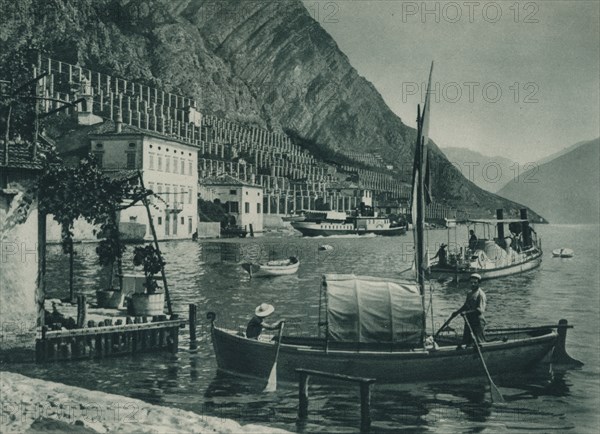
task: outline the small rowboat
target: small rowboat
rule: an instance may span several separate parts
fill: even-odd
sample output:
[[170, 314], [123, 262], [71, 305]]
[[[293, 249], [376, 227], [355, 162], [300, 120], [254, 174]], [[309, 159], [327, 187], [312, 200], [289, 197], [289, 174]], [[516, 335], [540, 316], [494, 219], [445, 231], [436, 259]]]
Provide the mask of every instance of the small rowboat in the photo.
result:
[[562, 248], [560, 249], [556, 249], [552, 251], [552, 253], [554, 257], [567, 258], [572, 258], [575, 252], [571, 249], [566, 248]]
[[288, 275], [295, 274], [298, 270], [300, 263], [298, 258], [293, 256], [287, 259], [270, 261], [263, 264], [247, 263], [242, 264], [242, 267], [249, 273], [251, 277], [264, 277]]

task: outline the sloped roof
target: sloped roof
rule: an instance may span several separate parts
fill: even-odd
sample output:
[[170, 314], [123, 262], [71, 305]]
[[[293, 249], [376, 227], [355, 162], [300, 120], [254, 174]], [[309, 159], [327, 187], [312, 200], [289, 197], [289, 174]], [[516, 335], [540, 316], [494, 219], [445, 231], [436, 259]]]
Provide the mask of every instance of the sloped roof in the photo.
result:
[[96, 136], [108, 136], [131, 135], [143, 135], [179, 143], [188, 146], [197, 148], [196, 145], [182, 140], [174, 136], [140, 128], [130, 125], [126, 123], [122, 123], [121, 132], [116, 132], [116, 122], [107, 120], [104, 123], [94, 125], [87, 135], [91, 137]]
[[201, 185], [227, 186], [245, 186], [249, 187], [262, 188], [262, 186], [243, 181], [228, 174], [220, 174], [222, 175], [204, 177], [199, 179], [198, 183]]
[[8, 146], [8, 165], [6, 162], [5, 142], [0, 140], [0, 167], [33, 170], [41, 170], [43, 167], [43, 157], [39, 152], [34, 160], [32, 153], [33, 143], [9, 141]]

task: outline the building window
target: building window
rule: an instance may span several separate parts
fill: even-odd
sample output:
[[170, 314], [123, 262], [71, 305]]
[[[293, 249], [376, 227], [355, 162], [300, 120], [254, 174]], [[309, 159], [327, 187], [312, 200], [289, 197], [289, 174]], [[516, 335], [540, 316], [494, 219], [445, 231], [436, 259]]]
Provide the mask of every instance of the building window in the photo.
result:
[[192, 160], [189, 160], [188, 163], [188, 175], [192, 175], [193, 166], [192, 164]]
[[166, 158], [166, 163], [165, 170], [166, 172], [170, 172], [170, 168], [171, 158], [172, 157], [168, 156]]
[[130, 222], [137, 222], [137, 216], [130, 216], [129, 219]]
[[[180, 196], [179, 201], [182, 203], [186, 202], [185, 201], [186, 190], [184, 186], [181, 186], [180, 189]], [[182, 223], [183, 225], [183, 222]]]
[[129, 148], [135, 148], [136, 146], [136, 144], [134, 143], [129, 143]]
[[162, 225], [162, 217], [159, 216], [158, 219], [158, 225]]
[[182, 157], [181, 162], [181, 168], [180, 173], [183, 175], [185, 175], [185, 161]]
[[[166, 191], [165, 189], [166, 197], [166, 201], [167, 203], [171, 203], [172, 202], [171, 198], [172, 199], [170, 194], [171, 190], [170, 185], [166, 185]], [[167, 219], [168, 221], [168, 218]]]
[[248, 214], [250, 213], [250, 204], [249, 202], [245, 202], [245, 213]]
[[237, 195], [237, 190], [233, 189], [230, 190], [230, 195]]
[[230, 201], [229, 203], [228, 201], [229, 207], [229, 212], [234, 213], [239, 213], [239, 203], [236, 201]]
[[257, 213], [260, 214], [261, 212], [261, 204], [259, 203], [257, 203]]
[[127, 155], [127, 169], [135, 169], [136, 167], [136, 154], [132, 152], [128, 152]]
[[149, 168], [150, 170], [154, 170], [154, 161], [155, 155], [154, 153], [150, 153], [149, 156]]
[[158, 171], [162, 171], [163, 170], [162, 163], [162, 157], [160, 156], [158, 156]]
[[177, 157], [173, 157], [173, 173], [178, 173], [179, 165], [179, 159]]
[[188, 204], [191, 204], [192, 202], [192, 190], [190, 187], [188, 190]]
[[181, 221], [181, 225], [184, 225], [185, 223], [184, 217], [182, 215], [180, 219]]
[[192, 233], [193, 225], [192, 221], [192, 217], [189, 217], [188, 220], [188, 234], [191, 234]]

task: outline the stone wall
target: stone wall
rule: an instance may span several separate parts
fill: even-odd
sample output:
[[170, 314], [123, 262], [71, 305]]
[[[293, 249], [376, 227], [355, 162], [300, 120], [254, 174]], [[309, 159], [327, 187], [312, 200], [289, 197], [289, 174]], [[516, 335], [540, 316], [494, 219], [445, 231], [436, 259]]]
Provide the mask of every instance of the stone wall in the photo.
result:
[[0, 343], [0, 360], [34, 360], [36, 329], [38, 313], [36, 298], [38, 267], [37, 237], [38, 231], [38, 216], [37, 203], [33, 187], [33, 180], [16, 172], [9, 185], [0, 194]]

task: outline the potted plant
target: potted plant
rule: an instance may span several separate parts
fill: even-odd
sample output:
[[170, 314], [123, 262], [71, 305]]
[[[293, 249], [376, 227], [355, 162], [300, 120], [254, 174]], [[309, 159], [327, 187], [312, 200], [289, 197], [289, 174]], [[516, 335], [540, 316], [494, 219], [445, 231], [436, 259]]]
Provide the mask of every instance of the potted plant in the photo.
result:
[[123, 303], [125, 294], [122, 290], [121, 284], [117, 287], [113, 286], [114, 278], [114, 271], [115, 261], [118, 261], [118, 268], [121, 269], [120, 258], [123, 247], [117, 242], [108, 238], [101, 241], [95, 250], [98, 255], [100, 264], [104, 266], [110, 266], [110, 274], [108, 288], [97, 290], [96, 295], [97, 303], [98, 307], [118, 309]]
[[[110, 266], [110, 272], [108, 288], [95, 291], [96, 295], [98, 307], [118, 309], [123, 303], [125, 294], [122, 283], [122, 257], [126, 247], [121, 243], [116, 210], [114, 208], [109, 214], [101, 226], [101, 230], [98, 236], [104, 238], [99, 243], [96, 249], [98, 255], [99, 261], [102, 266]], [[113, 285], [114, 277], [115, 262], [117, 266], [117, 273], [119, 277], [119, 284], [117, 288]]]
[[136, 293], [131, 296], [133, 313], [137, 316], [147, 316], [162, 315], [164, 307], [164, 292], [161, 292], [155, 277], [156, 274], [160, 272], [164, 264], [155, 248], [151, 244], [143, 247], [135, 247], [133, 260], [134, 266], [142, 266], [144, 271], [145, 281], [144, 285], [145, 293]]

